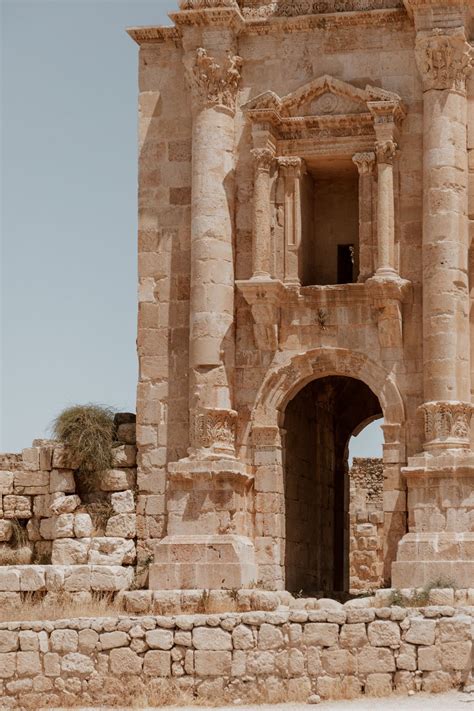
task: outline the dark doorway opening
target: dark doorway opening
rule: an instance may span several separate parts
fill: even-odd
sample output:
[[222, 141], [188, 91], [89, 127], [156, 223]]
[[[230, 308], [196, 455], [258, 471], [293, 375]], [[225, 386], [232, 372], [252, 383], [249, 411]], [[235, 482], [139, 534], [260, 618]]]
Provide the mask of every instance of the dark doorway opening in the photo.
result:
[[329, 376], [309, 382], [291, 401], [286, 408], [284, 422], [285, 436], [285, 510], [286, 522], [285, 559], [286, 589], [295, 592], [302, 591], [306, 594], [330, 594], [349, 590], [349, 509], [348, 444], [353, 432], [364, 422], [382, 414], [378, 399], [368, 386], [358, 380], [343, 376]]
[[337, 257], [337, 284], [346, 284], [354, 281], [354, 244], [348, 244], [346, 245], [337, 245], [338, 252]]

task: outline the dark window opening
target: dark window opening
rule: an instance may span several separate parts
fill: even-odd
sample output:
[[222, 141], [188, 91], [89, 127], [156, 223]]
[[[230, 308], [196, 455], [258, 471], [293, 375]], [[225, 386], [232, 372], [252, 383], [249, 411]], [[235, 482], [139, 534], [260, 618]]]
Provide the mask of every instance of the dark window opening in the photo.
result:
[[337, 245], [337, 284], [346, 284], [354, 281], [354, 256], [355, 250], [353, 244], [349, 244], [345, 245]]

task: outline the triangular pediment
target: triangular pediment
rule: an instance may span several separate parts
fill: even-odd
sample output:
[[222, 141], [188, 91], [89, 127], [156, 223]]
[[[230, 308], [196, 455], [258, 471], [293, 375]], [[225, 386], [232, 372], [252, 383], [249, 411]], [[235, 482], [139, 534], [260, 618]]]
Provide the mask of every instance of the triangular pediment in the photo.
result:
[[281, 98], [275, 92], [267, 91], [251, 100], [243, 108], [246, 112], [272, 110], [282, 117], [298, 117], [369, 113], [368, 102], [394, 102], [400, 105], [401, 99], [397, 94], [375, 87], [368, 85], [363, 89], [328, 75], [323, 75]]

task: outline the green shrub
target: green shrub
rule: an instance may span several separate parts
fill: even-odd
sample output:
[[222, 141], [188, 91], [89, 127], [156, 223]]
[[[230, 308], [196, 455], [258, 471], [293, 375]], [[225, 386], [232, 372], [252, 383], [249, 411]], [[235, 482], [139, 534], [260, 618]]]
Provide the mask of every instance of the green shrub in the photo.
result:
[[52, 428], [55, 438], [67, 446], [74, 460], [78, 463], [79, 484], [85, 492], [92, 490], [97, 480], [97, 474], [112, 467], [112, 447], [115, 433], [114, 416], [114, 410], [108, 407], [91, 404], [68, 407], [59, 414], [55, 420]]

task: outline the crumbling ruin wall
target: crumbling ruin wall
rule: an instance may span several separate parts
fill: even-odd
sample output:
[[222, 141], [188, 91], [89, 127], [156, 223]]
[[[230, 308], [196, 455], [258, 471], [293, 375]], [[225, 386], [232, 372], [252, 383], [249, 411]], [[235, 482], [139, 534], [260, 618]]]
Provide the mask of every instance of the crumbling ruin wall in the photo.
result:
[[354, 458], [350, 473], [350, 590], [356, 592], [383, 587], [383, 522], [384, 518], [383, 507], [383, 460], [378, 458]]
[[135, 577], [136, 550], [137, 531], [143, 527], [139, 501], [136, 497], [136, 454], [134, 417], [126, 413], [116, 415], [116, 440], [113, 446], [113, 468], [100, 473], [97, 478], [97, 490], [81, 492], [76, 472], [77, 466], [65, 446], [53, 440], [34, 440], [32, 447], [23, 450], [21, 454], [0, 454], [0, 591], [14, 593], [31, 591], [56, 592], [64, 588], [72, 592], [80, 590], [118, 590], [130, 587]]

